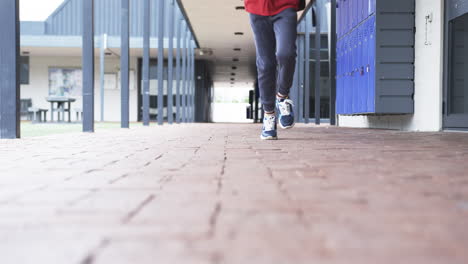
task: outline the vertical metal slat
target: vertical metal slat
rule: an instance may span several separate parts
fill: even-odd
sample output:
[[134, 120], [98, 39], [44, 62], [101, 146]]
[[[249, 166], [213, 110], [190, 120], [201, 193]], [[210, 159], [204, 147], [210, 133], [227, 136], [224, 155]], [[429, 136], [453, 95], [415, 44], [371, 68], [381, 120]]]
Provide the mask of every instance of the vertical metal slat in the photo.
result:
[[12, 1], [0, 1], [0, 31], [3, 37], [0, 40], [0, 72], [0, 138], [9, 139], [20, 138], [20, 75], [19, 62], [20, 58], [19, 53], [20, 34], [19, 19], [19, 0]]
[[83, 132], [94, 132], [94, 14], [94, 0], [83, 0], [83, 17], [82, 58], [83, 90]]
[[336, 14], [337, 10], [337, 0], [331, 0], [331, 29], [329, 33], [330, 42], [329, 52], [330, 56], [329, 57], [329, 73], [331, 86], [330, 89], [330, 125], [336, 125], [336, 90], [337, 86], [336, 73], [336, 61], [337, 33], [337, 18]]
[[143, 9], [143, 63], [142, 67], [143, 91], [143, 126], [149, 126], [149, 87], [150, 55], [150, 0], [144, 0]]
[[305, 60], [304, 58], [305, 66], [305, 74], [304, 95], [304, 121], [307, 125], [309, 123], [310, 113], [310, 35], [311, 11], [309, 10], [310, 11], [306, 14], [307, 18], [305, 21]]
[[318, 125], [320, 124], [321, 112], [320, 114], [321, 104], [320, 78], [321, 74], [321, 10], [320, 6], [316, 2], [315, 11], [316, 9], [315, 16], [316, 14], [315, 22], [316, 20], [315, 35], [315, 91], [315, 124]]
[[166, 0], [159, 0], [158, 17], [158, 53], [157, 66], [158, 72], [157, 76], [158, 80], [158, 94], [157, 98], [158, 112], [157, 120], [159, 125], [162, 125], [164, 121], [164, 111], [163, 113], [164, 105], [164, 76], [163, 72], [164, 68], [164, 13], [164, 7]]
[[181, 104], [180, 99], [181, 82], [181, 37], [182, 21], [180, 17], [180, 13], [178, 11], [176, 15], [177, 28], [176, 45], [177, 45], [176, 50], [176, 122], [180, 124], [181, 116], [181, 110], [180, 108]]
[[121, 128], [129, 128], [129, 57], [130, 59], [129, 50], [129, 34], [130, 30], [129, 25], [130, 11], [129, 0], [122, 0], [121, 5], [121, 55], [120, 59], [121, 77]]
[[173, 123], [173, 48], [174, 26], [174, 14], [175, 10], [174, 5], [174, 0], [170, 0], [169, 6], [168, 19], [168, 37], [169, 41], [168, 54], [168, 82], [167, 109], [168, 123], [171, 124]]

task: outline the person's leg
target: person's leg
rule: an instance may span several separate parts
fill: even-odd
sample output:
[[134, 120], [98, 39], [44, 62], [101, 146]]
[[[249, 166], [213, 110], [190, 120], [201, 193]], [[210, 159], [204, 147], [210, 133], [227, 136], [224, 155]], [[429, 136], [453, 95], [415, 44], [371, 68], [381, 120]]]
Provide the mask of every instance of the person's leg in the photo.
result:
[[261, 101], [265, 112], [270, 113], [275, 111], [277, 66], [276, 58], [275, 54], [276, 50], [276, 39], [272, 21], [270, 17], [250, 14], [250, 22], [254, 34], [255, 40], [257, 57], [256, 62], [257, 62], [258, 80]]
[[276, 56], [278, 64], [278, 72], [277, 83], [278, 93], [284, 98], [288, 97], [292, 85], [295, 70], [297, 53], [296, 52], [297, 24], [297, 11], [291, 8], [286, 10], [273, 17], [273, 24], [276, 40]]
[[288, 98], [293, 81], [296, 63], [296, 58], [297, 18], [296, 10], [292, 9], [287, 9], [273, 17], [274, 30], [275, 34], [277, 48], [276, 53], [276, 57], [278, 65], [278, 69], [277, 84], [278, 92], [276, 101], [276, 105], [278, 110], [278, 122], [281, 128], [286, 129], [294, 127], [295, 122], [293, 108], [293, 102]]

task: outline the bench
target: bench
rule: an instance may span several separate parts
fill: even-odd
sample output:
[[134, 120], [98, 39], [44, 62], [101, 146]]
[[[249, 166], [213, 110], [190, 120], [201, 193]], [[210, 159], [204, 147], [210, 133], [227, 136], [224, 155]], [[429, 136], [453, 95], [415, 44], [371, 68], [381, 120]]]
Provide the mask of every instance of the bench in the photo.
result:
[[29, 113], [32, 113], [32, 122], [34, 123], [38, 123], [47, 122], [47, 115], [48, 109], [45, 109], [33, 107], [29, 107], [28, 110]]

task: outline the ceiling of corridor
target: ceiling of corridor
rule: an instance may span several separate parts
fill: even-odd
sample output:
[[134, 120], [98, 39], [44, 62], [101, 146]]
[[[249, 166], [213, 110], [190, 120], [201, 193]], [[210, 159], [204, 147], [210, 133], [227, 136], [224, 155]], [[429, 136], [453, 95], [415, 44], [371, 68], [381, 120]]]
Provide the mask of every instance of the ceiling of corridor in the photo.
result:
[[[244, 6], [244, 0], [180, 0], [183, 4], [201, 47], [213, 50], [213, 55], [203, 55], [197, 54], [198, 59], [204, 58], [213, 62], [213, 78], [216, 86], [231, 87], [239, 87], [252, 86], [255, 78], [255, 47], [248, 14], [245, 10], [235, 8]], [[240, 32], [244, 35], [236, 35], [235, 32]], [[238, 59], [238, 62], [234, 62], [233, 59]], [[234, 84], [231, 83], [233, 78]]]
[[[216, 86], [233, 87], [239, 87], [252, 86], [255, 75], [255, 49], [253, 37], [249, 22], [248, 14], [242, 9], [236, 11], [236, 7], [244, 7], [244, 0], [182, 0], [183, 4], [201, 47], [213, 50], [213, 55], [203, 55], [197, 54], [197, 58], [201, 59], [204, 58], [213, 62], [213, 78]], [[235, 32], [242, 32], [244, 35], [235, 35]], [[234, 84], [231, 84], [231, 79], [234, 79]], [[239, 59], [238, 63], [232, 60]]]

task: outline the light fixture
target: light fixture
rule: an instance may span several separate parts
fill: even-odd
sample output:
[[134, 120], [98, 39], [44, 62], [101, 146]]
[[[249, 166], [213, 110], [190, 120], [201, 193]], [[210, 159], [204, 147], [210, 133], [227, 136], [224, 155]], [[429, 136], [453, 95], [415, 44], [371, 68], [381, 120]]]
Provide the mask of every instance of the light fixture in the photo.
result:
[[209, 56], [213, 55], [213, 50], [209, 48], [201, 48], [197, 50], [197, 51], [200, 56]]

